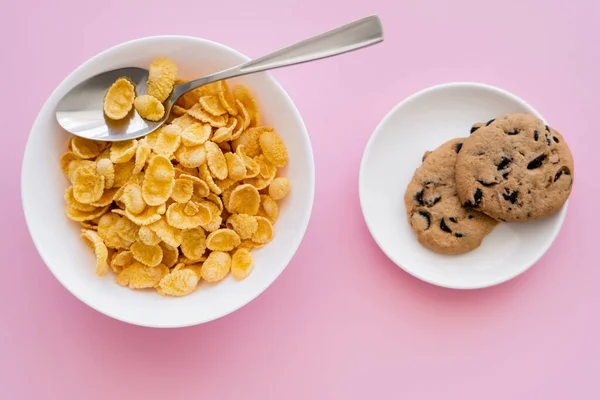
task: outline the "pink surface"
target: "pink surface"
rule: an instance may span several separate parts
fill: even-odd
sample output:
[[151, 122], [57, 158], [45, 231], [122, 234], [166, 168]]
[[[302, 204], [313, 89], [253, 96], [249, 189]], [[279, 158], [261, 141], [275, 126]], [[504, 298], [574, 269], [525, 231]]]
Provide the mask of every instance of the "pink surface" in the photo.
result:
[[[600, 364], [600, 265], [593, 243], [600, 221], [597, 213], [599, 132], [597, 126], [600, 55], [600, 4], [597, 0], [415, 1], [296, 1], [208, 2], [108, 1], [91, 3], [79, 0], [52, 2], [24, 0], [2, 2], [0, 33], [3, 128], [0, 215], [3, 282], [0, 294], [0, 399], [204, 398], [209, 399], [407, 398], [436, 399], [599, 399], [597, 381]], [[202, 326], [173, 330], [153, 330], [132, 326], [107, 318], [79, 302], [54, 279], [39, 257], [28, 234], [20, 204], [20, 164], [29, 129], [43, 103], [60, 81], [81, 63], [103, 49], [137, 37], [164, 34], [196, 35], [225, 43], [253, 57], [373, 12], [383, 18], [385, 43], [354, 54], [274, 72], [300, 109], [312, 137], [317, 173], [315, 206], [306, 237], [288, 269], [264, 294], [234, 314]], [[441, 289], [414, 279], [390, 262], [371, 239], [359, 209], [357, 177], [362, 151], [373, 129], [389, 109], [408, 95], [429, 85], [456, 80], [474, 80], [504, 87], [527, 100], [569, 139], [576, 163], [576, 182], [565, 224], [555, 244], [537, 265], [515, 280], [493, 288], [468, 292]]]

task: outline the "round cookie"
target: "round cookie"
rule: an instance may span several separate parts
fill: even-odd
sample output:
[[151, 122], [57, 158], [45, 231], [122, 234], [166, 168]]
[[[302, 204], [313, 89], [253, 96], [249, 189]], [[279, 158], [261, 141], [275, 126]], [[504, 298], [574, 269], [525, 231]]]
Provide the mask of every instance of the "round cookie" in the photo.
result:
[[419, 242], [425, 247], [435, 252], [452, 255], [465, 253], [479, 247], [484, 237], [493, 229], [497, 222], [485, 215], [462, 207], [455, 188], [455, 161], [465, 139], [460, 138], [448, 141], [433, 151], [425, 153], [422, 164], [415, 172], [406, 190], [404, 198], [408, 220]]
[[497, 220], [506, 222], [529, 221], [548, 216], [559, 210], [569, 197], [573, 181], [574, 166], [572, 155], [567, 144], [560, 133], [546, 125], [540, 119], [528, 114], [506, 114], [475, 130], [465, 141], [456, 162], [456, 183], [459, 196], [463, 206], [476, 209]]

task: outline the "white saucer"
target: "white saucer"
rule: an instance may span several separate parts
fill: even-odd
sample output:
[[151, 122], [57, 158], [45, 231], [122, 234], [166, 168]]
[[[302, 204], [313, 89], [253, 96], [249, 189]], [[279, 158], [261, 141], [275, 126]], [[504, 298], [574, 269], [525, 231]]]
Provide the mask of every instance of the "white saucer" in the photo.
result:
[[484, 240], [480, 247], [466, 254], [455, 256], [446, 256], [434, 253], [419, 244], [408, 223], [403, 198], [404, 192], [416, 168], [420, 166], [423, 153], [427, 150], [433, 150], [447, 140], [458, 137], [468, 137], [471, 126], [477, 122], [485, 122], [504, 113], [519, 112], [531, 113], [542, 119], [538, 112], [525, 102], [514, 95], [500, 89], [477, 83], [451, 83], [428, 88], [411, 96], [396, 106], [381, 122], [369, 140], [362, 159], [359, 177], [359, 192], [362, 211], [370, 233], [384, 253], [396, 264], [415, 277], [439, 286], [461, 289], [472, 289], [492, 286], [513, 278], [527, 270], [548, 250], [561, 228], [567, 209], [566, 203], [560, 211], [549, 217], [529, 223], [512, 224], [500, 223]]

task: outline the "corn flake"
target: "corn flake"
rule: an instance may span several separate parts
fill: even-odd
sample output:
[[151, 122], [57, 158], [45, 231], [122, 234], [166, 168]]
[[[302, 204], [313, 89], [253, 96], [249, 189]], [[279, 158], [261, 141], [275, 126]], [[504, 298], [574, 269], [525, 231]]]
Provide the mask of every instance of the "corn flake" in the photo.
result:
[[227, 111], [220, 102], [218, 96], [211, 95], [213, 96], [204, 96], [199, 99], [199, 103], [205, 111], [212, 115], [217, 117], [227, 113]]
[[257, 230], [252, 237], [252, 241], [261, 244], [267, 243], [272, 240], [273, 234], [273, 230], [271, 222], [266, 218], [258, 216], [256, 218], [258, 225]]
[[209, 234], [206, 241], [207, 246], [209, 250], [216, 251], [230, 251], [240, 245], [241, 241], [240, 237], [234, 230], [230, 229], [217, 229]]
[[205, 163], [206, 159], [206, 153], [204, 145], [198, 145], [189, 147], [185, 146], [179, 147], [175, 154], [175, 159], [183, 166], [189, 168], [195, 168], [200, 166]]
[[232, 214], [227, 220], [226, 224], [227, 228], [232, 229], [238, 234], [241, 239], [251, 239], [254, 234], [258, 228], [258, 223], [256, 217], [244, 214]]
[[236, 85], [233, 89], [233, 96], [243, 105], [249, 116], [249, 126], [261, 126], [260, 116], [258, 108], [256, 101], [254, 97], [248, 89], [248, 88], [242, 85]]
[[125, 118], [131, 110], [134, 102], [135, 94], [135, 88], [131, 81], [125, 77], [121, 77], [114, 82], [108, 90], [104, 99], [104, 112], [107, 117], [114, 120], [119, 120]]
[[177, 149], [178, 149], [181, 142], [181, 128], [177, 125], [170, 124], [172, 125], [165, 125], [160, 128], [156, 143], [153, 149], [156, 154], [161, 155], [165, 157], [170, 159]]
[[92, 203], [89, 204], [96, 207], [103, 207], [111, 204], [114, 199], [116, 194], [118, 190], [117, 188], [113, 188], [111, 189], [105, 189], [103, 192], [102, 196], [96, 201]]
[[176, 248], [181, 244], [182, 238], [182, 233], [179, 229], [174, 227], [167, 223], [166, 218], [162, 218], [148, 227], [155, 232], [158, 237], [164, 242], [169, 245]]
[[131, 265], [134, 261], [133, 256], [131, 251], [127, 250], [122, 250], [124, 251], [119, 251], [115, 252], [111, 258], [110, 266], [114, 272], [118, 274], [125, 268]]
[[146, 226], [158, 221], [165, 212], [166, 208], [165, 204], [158, 206], [150, 206], [146, 207], [144, 211], [138, 214], [134, 214], [127, 210], [116, 209], [112, 210], [112, 212], [126, 217], [136, 224], [142, 226]]
[[140, 116], [144, 119], [151, 121], [159, 121], [164, 117], [165, 113], [165, 109], [163, 104], [158, 100], [154, 97], [149, 95], [142, 95], [135, 98], [134, 105], [135, 109]]
[[288, 160], [288, 153], [285, 145], [283, 141], [279, 135], [272, 131], [268, 131], [262, 133], [259, 138], [259, 143], [263, 153], [267, 159], [273, 164], [278, 167], [284, 167]]
[[233, 153], [225, 153], [225, 157], [227, 164], [228, 178], [233, 181], [238, 181], [244, 179], [246, 176], [246, 169], [245, 165], [243, 161], [237, 154]]
[[101, 144], [93, 140], [79, 137], [75, 136], [71, 141], [72, 153], [81, 159], [91, 159], [97, 157], [100, 153], [102, 149]]
[[218, 195], [222, 193], [222, 190], [216, 185], [207, 165], [203, 163], [200, 167], [200, 176], [206, 183], [211, 191]]
[[73, 187], [71, 186], [67, 188], [64, 194], [64, 199], [68, 207], [72, 208], [72, 209], [84, 212], [90, 212], [96, 210], [97, 207], [90, 204], [81, 203], [74, 198], [73, 193]]
[[211, 215], [209, 210], [206, 210], [206, 207], [201, 204], [198, 206], [199, 210], [194, 216], [190, 216], [185, 213], [185, 204], [175, 203], [169, 206], [166, 213], [166, 216], [168, 224], [175, 228], [182, 229], [188, 229], [195, 228], [210, 221]]
[[186, 258], [193, 261], [198, 260], [202, 257], [205, 252], [206, 248], [206, 236], [205, 231], [201, 228], [194, 228], [192, 229], [184, 230], [182, 234], [181, 251]]
[[241, 248], [237, 250], [234, 254], [232, 258], [231, 273], [234, 278], [239, 280], [244, 279], [250, 274], [253, 268], [253, 259], [252, 255], [248, 249]]
[[150, 267], [154, 267], [159, 265], [162, 259], [163, 255], [161, 246], [156, 245], [147, 245], [143, 243], [139, 242], [134, 242], [131, 246], [130, 251], [131, 249], [134, 259], [145, 265]]
[[184, 296], [193, 292], [196, 288], [199, 281], [199, 277], [193, 270], [187, 269], [179, 269], [171, 272], [162, 278], [157, 287], [157, 292], [162, 295], [169, 296]]
[[69, 171], [71, 162], [77, 160], [81, 161], [81, 158], [71, 151], [64, 152], [60, 159], [60, 163], [61, 169], [64, 175], [70, 180], [72, 180], [68, 177], [70, 176]]
[[172, 193], [175, 181], [174, 178], [174, 167], [168, 159], [162, 156], [156, 156], [150, 161], [146, 170], [145, 177], [142, 187], [143, 197], [147, 205], [156, 206], [165, 203]]
[[99, 235], [105, 243], [107, 247], [111, 248], [120, 249], [124, 249], [128, 248], [131, 244], [131, 242], [124, 239], [118, 234], [117, 225], [121, 218], [120, 216], [112, 213], [109, 213], [102, 215], [98, 221], [98, 226], [97, 231]]
[[227, 114], [222, 115], [217, 117], [211, 114], [204, 110], [200, 104], [196, 104], [188, 110], [187, 109], [187, 114], [204, 123], [207, 123], [216, 128], [225, 127], [227, 124], [229, 117]]
[[134, 289], [154, 288], [164, 276], [169, 273], [169, 269], [165, 266], [161, 264], [155, 267], [150, 267], [135, 261], [132, 264], [124, 269], [117, 275], [116, 280], [117, 284]]
[[130, 213], [135, 214], [139, 214], [143, 212], [146, 206], [142, 193], [142, 188], [138, 185], [134, 183], [127, 183], [123, 188], [123, 194], [121, 195], [119, 200], [123, 202], [126, 208]]
[[104, 185], [105, 189], [110, 189], [114, 185], [115, 175], [114, 165], [109, 158], [104, 158], [97, 161], [96, 164], [97, 174], [104, 176]]
[[268, 191], [270, 197], [274, 200], [281, 200], [289, 194], [290, 190], [290, 185], [289, 180], [285, 177], [278, 177], [273, 180], [269, 186]]
[[191, 198], [194, 191], [194, 183], [191, 179], [179, 178], [175, 179], [175, 183], [171, 197], [175, 201], [179, 203], [187, 203]]
[[127, 183], [131, 179], [133, 175], [133, 171], [135, 167], [135, 163], [130, 160], [129, 162], [117, 164], [114, 165], [115, 175], [113, 186], [117, 188], [121, 187]]
[[170, 95], [173, 89], [178, 70], [176, 64], [171, 60], [165, 57], [162, 57], [155, 59], [149, 67], [148, 86], [147, 94], [155, 98], [160, 103], [164, 102]]
[[221, 280], [226, 277], [230, 270], [231, 266], [231, 258], [229, 254], [224, 252], [215, 251], [210, 253], [208, 257], [202, 265], [201, 272], [203, 279], [209, 282], [216, 282]]
[[120, 218], [115, 224], [114, 228], [117, 234], [123, 239], [128, 242], [133, 242], [137, 240], [139, 227], [133, 222], [126, 218]]
[[179, 258], [179, 254], [178, 247], [174, 247], [162, 242], [159, 244], [163, 251], [163, 258], [161, 264], [165, 265], [168, 268], [170, 268], [176, 264]]
[[82, 230], [81, 236], [88, 245], [94, 250], [96, 257], [96, 273], [99, 277], [105, 275], [108, 271], [109, 266], [107, 260], [108, 262], [108, 250], [102, 239], [96, 231], [83, 229]]
[[227, 151], [231, 150], [229, 143], [226, 141], [232, 140], [232, 136], [238, 122], [236, 118], [232, 118], [226, 127], [222, 127], [217, 129], [213, 135], [211, 140], [216, 143], [219, 143], [220, 146], [228, 147]]
[[148, 226], [141, 226], [138, 231], [137, 240], [145, 244], [150, 246], [160, 244], [161, 238]]
[[253, 186], [249, 184], [242, 184], [234, 189], [231, 194], [229, 200], [229, 205], [228, 209], [231, 213], [235, 213], [251, 215], [256, 215], [260, 205], [260, 195], [257, 189]]
[[126, 140], [112, 143], [110, 150], [110, 160], [115, 164], [124, 163], [129, 161], [135, 156], [138, 144], [136, 140], [132, 139], [133, 140]]
[[216, 144], [211, 141], [205, 142], [207, 164], [212, 174], [217, 178], [222, 180], [228, 177], [227, 163], [222, 151], [217, 144]]
[[73, 185], [73, 195], [76, 200], [81, 203], [88, 204], [92, 203], [100, 199], [104, 191], [104, 177], [98, 174], [94, 165], [92, 165], [80, 168], [75, 173]]
[[259, 139], [263, 132], [268, 132], [273, 131], [273, 128], [269, 127], [255, 127], [247, 130], [242, 133], [233, 143], [233, 147], [236, 151], [240, 145], [244, 145], [244, 151], [247, 156], [253, 158], [259, 156], [261, 152], [261, 148], [260, 146]]
[[194, 123], [184, 128], [181, 134], [181, 137], [183, 145], [188, 147], [200, 145], [205, 143], [210, 137], [212, 133], [212, 127], [208, 124], [198, 123]]

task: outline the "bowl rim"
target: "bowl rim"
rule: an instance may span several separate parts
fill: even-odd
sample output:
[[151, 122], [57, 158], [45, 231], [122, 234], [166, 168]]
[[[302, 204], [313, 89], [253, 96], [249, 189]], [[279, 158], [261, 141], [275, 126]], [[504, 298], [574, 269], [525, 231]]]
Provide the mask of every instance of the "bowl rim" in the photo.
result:
[[282, 260], [283, 268], [270, 279], [260, 285], [253, 296], [238, 304], [208, 318], [192, 318], [184, 323], [162, 323], [138, 321], [115, 314], [106, 310], [100, 305], [89, 302], [84, 299], [81, 292], [74, 289], [62, 279], [57, 267], [51, 264], [40, 249], [40, 237], [33, 231], [25, 198], [25, 176], [28, 168], [26, 164], [32, 147], [32, 132], [38, 128], [42, 111], [49, 106], [56, 97], [59, 90], [72, 76], [96, 61], [121, 48], [145, 42], [151, 42], [157, 40], [184, 40], [204, 43], [233, 53], [246, 61], [251, 61], [250, 57], [239, 51], [224, 44], [208, 39], [185, 35], [154, 35], [131, 39], [103, 49], [84, 61], [66, 75], [54, 89], [42, 105], [30, 129], [23, 154], [21, 165], [20, 193], [21, 197], [21, 204], [27, 228], [36, 250], [46, 267], [60, 284], [72, 295], [82, 303], [98, 312], [118, 321], [133, 325], [149, 328], [184, 328], [204, 324], [224, 317], [242, 308], [260, 296], [269, 287], [274, 283], [288, 266], [297, 252], [306, 234], [313, 210], [316, 183], [314, 153], [307, 127], [295, 103], [280, 83], [267, 71], [260, 72], [266, 79], [272, 83], [291, 104], [290, 115], [299, 122], [300, 132], [306, 139], [309, 169], [304, 173], [308, 176], [310, 191], [304, 195], [308, 195], [308, 206], [305, 217], [295, 226], [301, 230], [302, 234], [292, 248]]
[[409, 274], [416, 278], [433, 285], [450, 289], [468, 290], [481, 289], [498, 285], [513, 279], [525, 272], [535, 265], [554, 243], [563, 225], [568, 207], [568, 198], [560, 210], [556, 212], [558, 218], [553, 230], [551, 237], [544, 246], [540, 246], [537, 253], [529, 264], [525, 264], [515, 272], [499, 278], [486, 281], [476, 285], [453, 285], [432, 279], [423, 274], [419, 273], [418, 269], [412, 269], [405, 266], [387, 249], [381, 244], [376, 234], [376, 228], [369, 222], [365, 196], [366, 162], [371, 151], [373, 144], [381, 134], [383, 127], [387, 124], [394, 114], [408, 103], [435, 91], [456, 88], [475, 88], [488, 90], [509, 98], [515, 102], [531, 110], [534, 115], [542, 120], [546, 120], [534, 107], [518, 96], [504, 89], [488, 84], [472, 81], [456, 81], [432, 85], [412, 93], [406, 97], [389, 110], [376, 126], [371, 135], [363, 152], [359, 169], [358, 183], [359, 187], [359, 199], [362, 216], [371, 236], [383, 253], [396, 265]]

